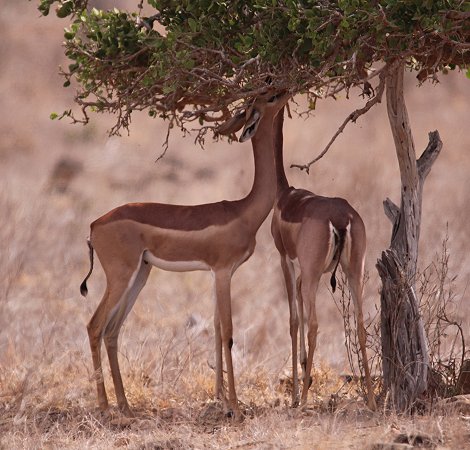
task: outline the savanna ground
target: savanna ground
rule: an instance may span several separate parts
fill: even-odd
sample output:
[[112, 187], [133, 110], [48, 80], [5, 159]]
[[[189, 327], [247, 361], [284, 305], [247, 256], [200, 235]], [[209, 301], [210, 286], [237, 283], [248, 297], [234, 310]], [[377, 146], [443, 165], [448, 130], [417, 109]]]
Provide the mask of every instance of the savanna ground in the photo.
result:
[[[204, 151], [194, 145], [191, 137], [172, 132], [168, 155], [157, 163], [167, 126], [144, 115], [135, 117], [130, 136], [108, 138], [111, 118], [97, 116], [87, 127], [49, 120], [49, 113], [70, 108], [72, 91], [62, 88], [57, 66], [66, 63], [60, 46], [63, 24], [53, 17], [39, 18], [34, 3], [4, 0], [0, 12], [0, 448], [365, 448], [380, 442], [391, 442], [401, 433], [426, 433], [431, 447], [463, 448], [470, 443], [470, 418], [461, 412], [439, 409], [410, 417], [366, 411], [354, 386], [345, 385], [340, 375], [350, 373], [341, 314], [324, 278], [318, 297], [319, 331], [314, 378], [306, 411], [289, 409], [290, 344], [287, 307], [277, 255], [269, 233], [269, 219], [258, 232], [258, 246], [252, 258], [239, 269], [233, 279], [234, 355], [238, 395], [247, 418], [237, 425], [224, 418], [212, 400], [214, 366], [211, 279], [207, 273], [170, 273], [154, 270], [121, 332], [120, 359], [126, 392], [138, 418], [124, 421], [116, 412], [109, 418], [98, 413], [86, 325], [101, 298], [105, 279], [98, 263], [89, 284], [89, 297], [81, 298], [78, 287], [88, 269], [88, 252], [85, 242], [90, 222], [113, 207], [131, 200], [189, 204], [239, 198], [250, 190], [253, 174], [250, 144], [208, 143]], [[470, 82], [458, 73], [441, 77], [441, 83], [417, 88], [413, 77], [407, 78], [407, 101], [418, 153], [427, 145], [427, 132], [438, 128], [445, 146], [425, 184], [420, 255], [420, 270], [438, 264], [446, 235], [449, 259], [444, 280], [432, 279], [427, 299], [451, 297], [450, 313], [461, 325], [467, 341], [470, 335], [467, 285], [470, 279], [469, 206], [470, 139], [468, 129]], [[368, 324], [378, 319], [379, 287], [375, 261], [390, 241], [390, 224], [383, 214], [382, 202], [387, 196], [399, 200], [399, 175], [384, 105], [380, 105], [346, 129], [326, 157], [312, 167], [311, 176], [293, 169], [287, 170], [291, 183], [325, 195], [347, 197], [363, 217], [368, 231], [367, 282], [364, 302]], [[354, 93], [351, 100], [324, 101], [309, 120], [294, 115], [285, 129], [286, 164], [307, 161], [321, 150], [349, 112], [363, 103]], [[113, 406], [114, 396], [107, 363], [104, 359], [106, 385]], [[330, 395], [337, 394], [337, 406], [329, 407]], [[372, 346], [378, 339], [370, 325]]]

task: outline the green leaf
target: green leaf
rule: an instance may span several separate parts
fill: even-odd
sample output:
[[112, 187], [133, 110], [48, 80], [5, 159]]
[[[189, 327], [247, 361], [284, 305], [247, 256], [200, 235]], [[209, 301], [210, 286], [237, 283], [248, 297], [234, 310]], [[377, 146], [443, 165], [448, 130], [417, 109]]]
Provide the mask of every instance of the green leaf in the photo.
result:
[[193, 69], [195, 67], [196, 63], [193, 59], [189, 59], [183, 62], [183, 66], [187, 69]]
[[50, 117], [51, 120], [54, 120], [58, 118], [58, 114], [54, 112], [52, 112], [49, 117]]
[[38, 10], [40, 11], [43, 16], [47, 16], [49, 13], [52, 1], [50, 0], [41, 0], [39, 7], [38, 5]]
[[77, 63], [72, 63], [74, 64], [70, 64], [68, 67], [69, 72], [71, 73], [75, 71], [79, 68], [79, 64]]
[[72, 1], [68, 0], [65, 0], [62, 5], [58, 7], [56, 11], [56, 15], [60, 18], [64, 18], [71, 14], [73, 9], [73, 5]]
[[75, 37], [75, 33], [72, 32], [68, 30], [67, 29], [64, 33], [64, 37], [66, 40], [70, 40], [74, 38]]
[[189, 26], [191, 30], [193, 33], [197, 31], [198, 26], [197, 22], [193, 18], [189, 18], [188, 21]]

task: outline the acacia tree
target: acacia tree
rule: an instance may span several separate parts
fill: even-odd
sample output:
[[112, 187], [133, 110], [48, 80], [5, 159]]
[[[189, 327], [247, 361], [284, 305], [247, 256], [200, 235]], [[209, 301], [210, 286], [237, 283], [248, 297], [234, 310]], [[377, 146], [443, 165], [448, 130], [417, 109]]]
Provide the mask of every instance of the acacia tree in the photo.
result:
[[[385, 91], [388, 111], [400, 169], [402, 186], [400, 208], [387, 199], [384, 203], [385, 211], [393, 224], [391, 244], [377, 264], [383, 285], [381, 297], [381, 320], [384, 380], [394, 406], [403, 411], [410, 407], [427, 387], [428, 352], [414, 289], [417, 262], [423, 183], [442, 146], [437, 132], [431, 133], [428, 147], [417, 161], [403, 94], [403, 75], [406, 68], [415, 71], [419, 81], [434, 80], [441, 71], [467, 68], [470, 60], [470, 3], [466, 0], [318, 0], [256, 0], [248, 2], [235, 0], [161, 0], [135, 1], [135, 12], [94, 9], [91, 0], [39, 0], [39, 10], [46, 16], [53, 7], [58, 17], [69, 20], [65, 33], [65, 52], [71, 63], [63, 72], [66, 87], [74, 80], [77, 87], [75, 99], [82, 114], [70, 110], [62, 113], [77, 122], [87, 123], [91, 112], [109, 112], [117, 117], [111, 133], [129, 128], [133, 111], [146, 110], [150, 116], [166, 119], [173, 126], [197, 128], [199, 141], [203, 142], [208, 131], [242, 107], [244, 102], [270, 89], [306, 94], [311, 111], [321, 99], [358, 87], [369, 99], [362, 109], [352, 112], [341, 126], [329, 145], [348, 123], [354, 121], [381, 100]], [[297, 167], [308, 171], [314, 161]], [[154, 12], [144, 17], [143, 10]]]

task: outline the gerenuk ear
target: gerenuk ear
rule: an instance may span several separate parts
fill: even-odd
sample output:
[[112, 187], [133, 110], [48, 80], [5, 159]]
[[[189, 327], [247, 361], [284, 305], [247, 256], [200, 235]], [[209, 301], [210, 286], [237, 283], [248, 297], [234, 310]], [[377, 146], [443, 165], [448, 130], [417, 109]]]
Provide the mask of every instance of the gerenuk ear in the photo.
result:
[[234, 133], [241, 129], [246, 122], [246, 115], [245, 111], [240, 111], [240, 112], [230, 119], [229, 119], [217, 127], [215, 131], [216, 134], [229, 135]]
[[244, 142], [251, 138], [255, 135], [262, 116], [261, 114], [257, 109], [253, 108], [250, 116], [246, 122], [245, 126], [238, 142]]

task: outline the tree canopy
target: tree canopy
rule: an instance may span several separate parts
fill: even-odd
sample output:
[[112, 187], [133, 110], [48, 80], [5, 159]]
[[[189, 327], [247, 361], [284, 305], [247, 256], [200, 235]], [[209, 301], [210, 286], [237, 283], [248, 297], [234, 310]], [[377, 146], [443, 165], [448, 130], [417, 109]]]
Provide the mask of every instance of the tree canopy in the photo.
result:
[[319, 0], [255, 0], [250, 2], [235, 0], [147, 0], [148, 5], [155, 9], [155, 14], [143, 18], [143, 0], [137, 1], [134, 12], [90, 8], [87, 0], [40, 0], [39, 9], [46, 16], [53, 7], [58, 17], [69, 19], [65, 34], [65, 51], [71, 63], [63, 72], [66, 87], [74, 79], [79, 83], [75, 101], [81, 106], [84, 122], [88, 121], [88, 111], [115, 113], [117, 118], [112, 133], [128, 127], [133, 111], [146, 110], [150, 116], [171, 119], [184, 127], [187, 122], [198, 120], [200, 126], [226, 118], [241, 102], [266, 90], [267, 82], [274, 89], [307, 94], [312, 110], [318, 100], [360, 85], [369, 98], [379, 94], [372, 88], [373, 79], [377, 78], [380, 96], [383, 89], [383, 76], [392, 64], [405, 62], [421, 81], [435, 77], [439, 71], [468, 67], [470, 59], [470, 2], [466, 0]]

